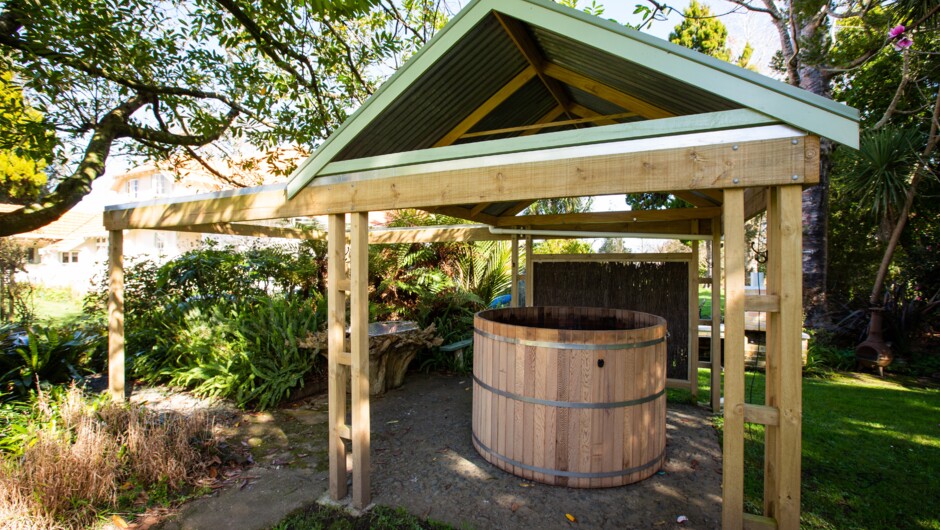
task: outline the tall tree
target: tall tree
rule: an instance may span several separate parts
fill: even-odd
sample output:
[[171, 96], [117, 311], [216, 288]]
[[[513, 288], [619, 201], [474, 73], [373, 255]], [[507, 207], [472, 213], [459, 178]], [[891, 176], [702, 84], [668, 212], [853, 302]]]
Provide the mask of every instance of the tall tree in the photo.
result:
[[23, 128], [33, 139], [55, 134], [59, 147], [49, 165], [55, 168], [56, 187], [46, 196], [14, 214], [0, 214], [0, 236], [32, 230], [58, 218], [90, 191], [92, 182], [102, 174], [111, 152], [128, 153], [163, 162], [194, 160], [233, 187], [245, 182], [215, 169], [212, 161], [230, 156], [233, 145], [247, 142], [264, 154], [257, 160], [245, 161], [246, 168], [264, 164], [268, 172], [287, 174], [296, 162], [284, 156], [286, 146], [304, 152], [314, 148], [371, 93], [384, 73], [404, 60], [443, 24], [445, 17], [434, 0], [343, 0], [336, 2], [297, 0], [182, 0], [171, 2], [140, 0], [7, 0], [0, 10], [0, 56], [43, 119]]
[[[835, 2], [816, 0], [728, 0], [747, 11], [769, 17], [776, 28], [781, 48], [775, 60], [775, 67], [785, 75], [787, 82], [823, 97], [832, 98], [832, 82], [835, 76], [859, 67], [900, 41], [887, 37], [889, 29], [895, 24], [902, 24], [914, 33], [933, 23], [940, 8], [940, 4], [927, 0], [842, 0]], [[804, 253], [803, 262], [805, 325], [812, 328], [825, 327], [828, 323], [826, 302], [828, 209], [832, 144], [824, 139], [820, 147], [820, 183], [803, 192]], [[837, 21], [852, 18], [862, 24], [851, 31], [863, 31], [883, 36], [852, 57], [843, 57], [833, 53], [835, 44], [833, 28]], [[660, 14], [675, 9], [656, 0], [646, 0], [654, 6], [646, 17], [653, 20]], [[883, 19], [868, 16], [881, 8], [890, 13], [893, 24], [885, 25]]]

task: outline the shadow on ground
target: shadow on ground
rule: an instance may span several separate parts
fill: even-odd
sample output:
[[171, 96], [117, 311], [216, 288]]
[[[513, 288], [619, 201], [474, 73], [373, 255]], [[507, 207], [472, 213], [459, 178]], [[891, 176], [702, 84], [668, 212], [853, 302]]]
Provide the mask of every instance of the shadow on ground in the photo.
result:
[[[716, 528], [720, 526], [720, 444], [706, 411], [695, 406], [670, 404], [667, 419], [667, 457], [662, 472], [640, 483], [616, 488], [581, 490], [532, 483], [494, 468], [475, 452], [470, 441], [471, 381], [466, 377], [409, 373], [404, 386], [373, 400], [372, 415], [373, 449], [372, 497], [376, 504], [403, 507], [414, 514], [466, 528], [674, 528], [679, 515], [689, 519], [682, 528]], [[166, 530], [236, 528], [247, 530], [269, 528], [291, 512], [314, 502], [327, 492], [326, 453], [327, 411], [325, 394], [270, 413], [243, 414], [229, 432], [229, 443], [248, 445], [256, 462], [239, 481], [209, 497], [193, 501], [160, 526]], [[570, 522], [565, 514], [571, 514], [577, 522]]]

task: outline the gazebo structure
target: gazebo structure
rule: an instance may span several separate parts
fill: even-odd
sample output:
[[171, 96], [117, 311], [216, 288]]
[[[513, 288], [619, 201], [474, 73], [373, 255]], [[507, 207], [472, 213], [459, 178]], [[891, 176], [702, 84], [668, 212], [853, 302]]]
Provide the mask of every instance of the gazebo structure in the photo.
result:
[[[111, 392], [124, 397], [122, 230], [151, 229], [308, 237], [288, 230], [260, 226], [252, 221], [328, 214], [330, 493], [336, 499], [347, 496], [346, 441], [352, 441], [352, 504], [362, 507], [370, 501], [370, 426], [367, 276], [368, 243], [515, 238], [510, 229], [526, 228], [532, 233], [659, 234], [667, 237], [714, 241], [715, 308], [719, 299], [720, 240], [724, 238], [725, 352], [722, 521], [726, 528], [798, 528], [800, 514], [802, 189], [819, 181], [819, 137], [858, 148], [858, 113], [850, 108], [771, 79], [601, 19], [543, 0], [474, 0], [415, 55], [298, 168], [287, 184], [111, 207], [103, 217], [110, 236], [109, 364]], [[670, 192], [696, 207], [678, 210], [519, 216], [520, 212], [537, 199], [643, 192]], [[744, 311], [767, 312], [766, 404], [744, 403]], [[414, 207], [470, 220], [483, 225], [425, 231], [369, 233], [367, 212]], [[766, 424], [764, 503], [762, 516], [743, 513], [744, 422]], [[745, 220], [766, 209], [768, 215], [768, 295], [745, 296]], [[350, 296], [350, 340], [345, 340], [346, 296]], [[713, 366], [713, 389], [721, 388], [717, 361]], [[351, 425], [346, 425], [348, 391], [351, 395]], [[711, 335], [717, 338], [718, 310]]]

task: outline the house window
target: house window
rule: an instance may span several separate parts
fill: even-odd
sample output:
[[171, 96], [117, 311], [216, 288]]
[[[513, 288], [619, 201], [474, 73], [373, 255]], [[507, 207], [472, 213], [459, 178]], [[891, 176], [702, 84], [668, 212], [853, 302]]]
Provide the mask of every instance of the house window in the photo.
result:
[[37, 248], [33, 247], [29, 247], [31, 248], [27, 248], [27, 263], [32, 264], [40, 264], [40, 255]]
[[154, 233], [154, 247], [158, 254], [162, 254], [164, 250], [165, 246], [165, 240], [163, 236], [158, 233]]
[[161, 174], [157, 174], [152, 177], [152, 186], [155, 196], [161, 196], [165, 194], [167, 186], [167, 181], [165, 176]]
[[65, 264], [72, 263], [77, 263], [78, 261], [79, 251], [71, 251], [67, 252], [60, 252], [61, 263]]
[[125, 187], [125, 192], [130, 198], [134, 199], [138, 199], [139, 183], [138, 179], [131, 179], [126, 182]]

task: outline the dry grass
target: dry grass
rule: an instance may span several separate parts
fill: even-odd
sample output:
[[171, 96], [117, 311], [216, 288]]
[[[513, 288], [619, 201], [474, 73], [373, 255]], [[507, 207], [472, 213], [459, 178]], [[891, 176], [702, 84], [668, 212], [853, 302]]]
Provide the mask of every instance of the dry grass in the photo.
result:
[[56, 396], [40, 395], [33, 406], [39, 425], [17, 459], [7, 458], [0, 471], [0, 528], [76, 528], [94, 522], [100, 510], [117, 506], [119, 492], [130, 487], [148, 488], [157, 484], [166, 484], [172, 491], [193, 483], [204, 474], [214, 445], [211, 423], [204, 414], [181, 415], [176, 413], [156, 413], [134, 404], [119, 404], [108, 401], [88, 402], [77, 388]]

